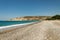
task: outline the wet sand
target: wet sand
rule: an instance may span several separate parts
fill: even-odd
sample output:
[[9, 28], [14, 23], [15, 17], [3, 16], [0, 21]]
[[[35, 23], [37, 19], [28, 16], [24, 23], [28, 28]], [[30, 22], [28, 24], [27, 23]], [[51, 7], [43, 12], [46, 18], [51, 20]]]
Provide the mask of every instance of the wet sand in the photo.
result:
[[51, 21], [53, 20], [49, 21], [44, 21], [34, 24], [23, 27], [18, 28], [8, 32], [0, 33], [0, 40], [60, 40], [60, 21], [59, 20]]

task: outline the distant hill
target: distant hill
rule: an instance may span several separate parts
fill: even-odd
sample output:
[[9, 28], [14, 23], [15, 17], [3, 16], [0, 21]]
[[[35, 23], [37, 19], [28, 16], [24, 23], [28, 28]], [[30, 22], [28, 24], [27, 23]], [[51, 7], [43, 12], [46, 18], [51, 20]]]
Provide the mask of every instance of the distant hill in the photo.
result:
[[52, 16], [23, 16], [25, 17], [21, 17], [11, 18], [10, 21], [18, 21], [29, 20], [45, 20], [46, 18], [50, 18]]
[[60, 20], [60, 15], [56, 15], [54, 16], [50, 17], [52, 18], [47, 18], [47, 20]]

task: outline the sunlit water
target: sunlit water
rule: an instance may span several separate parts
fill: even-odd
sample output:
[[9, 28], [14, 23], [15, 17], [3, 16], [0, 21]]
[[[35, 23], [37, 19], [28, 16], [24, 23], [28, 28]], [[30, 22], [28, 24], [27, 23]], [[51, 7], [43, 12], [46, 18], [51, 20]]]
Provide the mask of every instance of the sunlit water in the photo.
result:
[[0, 21], [0, 27], [3, 26], [13, 25], [18, 24], [23, 24], [27, 23], [36, 22], [36, 20], [32, 20], [34, 21]]

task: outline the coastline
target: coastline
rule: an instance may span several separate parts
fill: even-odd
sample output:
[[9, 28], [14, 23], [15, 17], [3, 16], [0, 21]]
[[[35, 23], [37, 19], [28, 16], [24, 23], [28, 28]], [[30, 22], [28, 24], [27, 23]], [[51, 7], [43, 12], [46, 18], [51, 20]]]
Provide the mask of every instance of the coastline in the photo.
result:
[[24, 27], [32, 24], [39, 23], [37, 22], [32, 22], [30, 23], [18, 24], [13, 25], [5, 26], [0, 27], [0, 33], [2, 33], [3, 31], [3, 33], [8, 31], [13, 30], [17, 28]]
[[30, 25], [23, 27], [18, 28], [11, 31], [10, 32], [0, 33], [0, 40], [60, 40], [60, 30], [59, 32], [60, 28], [60, 19], [59, 21], [57, 20], [51, 21], [53, 20], [50, 21], [46, 20], [48, 21], [44, 21], [36, 23], [32, 25]]

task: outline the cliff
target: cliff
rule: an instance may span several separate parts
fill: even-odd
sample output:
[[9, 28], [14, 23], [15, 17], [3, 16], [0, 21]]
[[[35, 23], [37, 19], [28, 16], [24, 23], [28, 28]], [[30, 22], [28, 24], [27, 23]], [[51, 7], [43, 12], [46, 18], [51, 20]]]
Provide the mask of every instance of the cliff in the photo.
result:
[[29, 20], [45, 20], [46, 18], [50, 18], [52, 16], [23, 16], [25, 17], [21, 17], [11, 18], [10, 21], [18, 21]]

